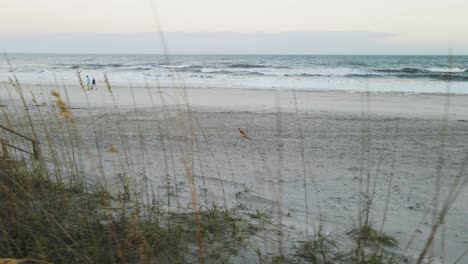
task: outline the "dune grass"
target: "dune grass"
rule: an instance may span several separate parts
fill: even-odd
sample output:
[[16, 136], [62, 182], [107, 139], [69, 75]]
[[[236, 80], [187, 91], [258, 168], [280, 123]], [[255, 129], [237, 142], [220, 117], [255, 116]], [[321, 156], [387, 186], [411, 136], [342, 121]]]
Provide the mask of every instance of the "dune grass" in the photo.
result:
[[[193, 212], [179, 213], [164, 209], [158, 204], [144, 204], [138, 201], [127, 201], [125, 196], [115, 197], [98, 185], [90, 185], [84, 182], [53, 181], [48, 179], [48, 171], [40, 166], [29, 168], [22, 162], [2, 160], [0, 164], [1, 168], [0, 187], [0, 227], [0, 255], [19, 259], [29, 257], [54, 263], [190, 263], [196, 256], [193, 250], [199, 241], [195, 240], [197, 229], [193, 224]], [[261, 227], [249, 220], [248, 216], [235, 208], [227, 210], [213, 206], [198, 210], [203, 247], [203, 257], [206, 261], [221, 260], [228, 261], [231, 256], [236, 254]]]
[[[117, 173], [118, 184], [108, 188], [106, 180], [107, 173], [103, 171], [102, 162], [96, 163], [88, 149], [80, 147], [82, 139], [71, 110], [59, 92], [55, 90], [51, 92], [54, 104], [47, 117], [33, 121], [21, 87], [16, 79], [11, 81], [12, 87], [20, 94], [29, 125], [37, 139], [36, 131], [43, 128], [48, 144], [42, 151], [40, 159], [35, 159], [20, 151], [7, 149], [6, 145], [2, 144], [0, 164], [0, 256], [9, 256], [2, 260], [17, 263], [34, 260], [55, 263], [190, 263], [197, 259], [199, 263], [226, 262], [244, 248], [249, 238], [261, 229], [243, 209], [219, 207], [214, 205], [201, 207], [198, 203], [188, 204], [181, 211], [164, 205], [170, 203], [172, 185], [168, 182], [168, 202], [154, 198], [143, 200], [140, 192], [133, 188], [132, 165], [128, 158], [127, 135], [122, 135], [122, 147], [110, 146], [101, 151], [123, 156], [122, 164], [113, 164], [117, 168], [123, 168], [124, 173]], [[102, 182], [85, 174], [84, 164], [91, 162]], [[24, 125], [9, 123], [11, 130]], [[116, 105], [116, 114], [125, 122]], [[110, 93], [111, 89], [109, 81], [105, 79]], [[16, 139], [11, 143], [24, 145]], [[146, 197], [151, 192], [146, 186]], [[4, 111], [6, 119], [11, 114]], [[16, 131], [11, 138], [15, 139]], [[125, 129], [118, 132], [125, 133]]]

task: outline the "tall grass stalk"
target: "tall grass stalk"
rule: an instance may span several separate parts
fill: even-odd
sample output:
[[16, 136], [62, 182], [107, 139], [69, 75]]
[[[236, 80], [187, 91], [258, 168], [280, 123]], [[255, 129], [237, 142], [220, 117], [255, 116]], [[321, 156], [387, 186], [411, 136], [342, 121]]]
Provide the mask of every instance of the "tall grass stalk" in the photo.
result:
[[274, 183], [275, 197], [277, 206], [278, 222], [278, 251], [280, 259], [279, 260], [280, 263], [285, 263], [284, 247], [283, 238], [283, 223], [282, 219], [283, 215], [283, 191], [282, 186], [283, 176], [284, 158], [283, 154], [284, 148], [284, 143], [282, 139], [282, 129], [283, 129], [281, 113], [281, 95], [280, 91], [276, 91], [275, 95], [276, 107], [275, 121], [277, 136], [277, 171], [276, 176], [274, 179]]
[[[307, 175], [306, 168], [304, 140], [303, 131], [299, 114], [298, 106], [297, 101], [296, 90], [294, 90], [293, 93], [295, 110], [296, 118], [296, 125], [299, 136], [300, 143], [301, 157], [302, 172], [303, 180], [304, 195], [305, 217], [305, 240], [308, 240], [309, 234], [308, 228], [309, 224], [309, 213], [308, 196]], [[320, 202], [317, 198], [317, 204], [321, 203]], [[321, 213], [319, 209], [319, 211], [319, 216]]]

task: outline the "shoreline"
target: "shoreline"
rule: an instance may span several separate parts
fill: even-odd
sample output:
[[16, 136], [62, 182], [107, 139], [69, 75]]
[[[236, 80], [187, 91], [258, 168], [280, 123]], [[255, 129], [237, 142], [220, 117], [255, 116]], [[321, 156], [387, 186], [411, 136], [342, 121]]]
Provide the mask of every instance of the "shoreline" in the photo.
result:
[[[468, 95], [423, 94], [417, 93], [365, 93], [334, 91], [307, 91], [260, 89], [206, 88], [171, 88], [165, 87], [151, 88], [138, 86], [132, 87], [112, 86], [112, 96], [104, 85], [99, 85], [96, 91], [83, 91], [78, 85], [66, 86], [66, 91], [62, 86], [48, 85], [30, 85], [22, 84], [23, 92], [26, 101], [32, 104], [33, 99], [29, 90], [33, 93], [38, 104], [51, 105], [51, 91], [58, 90], [70, 103], [69, 108], [103, 108], [117, 105], [122, 108], [147, 109], [164, 105], [169, 107], [183, 105], [189, 102], [191, 107], [196, 110], [217, 112], [221, 111], [270, 113], [268, 112], [295, 112], [297, 107], [297, 112], [314, 112], [347, 113], [361, 116], [367, 114], [374, 116], [391, 117], [413, 117], [431, 119], [442, 119], [447, 114], [449, 120], [468, 120]], [[0, 89], [0, 97], [6, 99], [21, 99], [10, 84], [4, 84], [0, 86], [6, 89]], [[445, 106], [448, 102], [448, 112], [444, 114]], [[8, 103], [5, 100], [2, 104]]]
[[[406, 91], [408, 92], [400, 91], [371, 91], [373, 90], [365, 91], [364, 89], [360, 90], [329, 89], [327, 88], [292, 88], [280, 86], [278, 87], [260, 87], [236, 85], [227, 85], [223, 86], [218, 84], [186, 84], [182, 78], [181, 80], [172, 82], [174, 84], [166, 84], [155, 86], [149, 85], [149, 88], [154, 89], [182, 89], [197, 90], [202, 89], [207, 90], [211, 89], [216, 90], [228, 90], [267, 91], [294, 92], [292, 91], [300, 92], [323, 93], [331, 92], [332, 93], [355, 94], [383, 94], [406, 95], [415, 95], [454, 96], [468, 96], [468, 85], [466, 93], [457, 93], [435, 92], [416, 92]], [[57, 85], [54, 83], [32, 83], [20, 81], [20, 84], [29, 87], [51, 85]], [[147, 89], [146, 85], [140, 84], [132, 85], [132, 88], [141, 89]], [[117, 88], [130, 88], [130, 85], [119, 84], [111, 86]], [[0, 86], [11, 85], [6, 81], [0, 81]], [[76, 84], [69, 84], [65, 83], [66, 86], [76, 86]], [[99, 86], [103, 87], [104, 85], [103, 81], [101, 81]], [[184, 83], [182, 86], [180, 82]]]

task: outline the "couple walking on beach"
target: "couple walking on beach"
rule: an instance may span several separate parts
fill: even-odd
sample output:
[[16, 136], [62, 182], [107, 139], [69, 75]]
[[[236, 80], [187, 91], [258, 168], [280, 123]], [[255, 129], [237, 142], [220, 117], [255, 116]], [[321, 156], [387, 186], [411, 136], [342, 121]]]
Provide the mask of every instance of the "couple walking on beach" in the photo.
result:
[[86, 75], [87, 86], [88, 90], [92, 90], [96, 89], [97, 91], [96, 85], [96, 81], [94, 77], [93, 76], [91, 81], [91, 77], [90, 79], [89, 75]]

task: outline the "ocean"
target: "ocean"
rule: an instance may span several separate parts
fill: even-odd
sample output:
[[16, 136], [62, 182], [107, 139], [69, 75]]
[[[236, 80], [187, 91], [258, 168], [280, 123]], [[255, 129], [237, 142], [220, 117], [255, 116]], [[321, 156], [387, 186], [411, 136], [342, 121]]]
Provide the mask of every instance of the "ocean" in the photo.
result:
[[257, 89], [271, 89], [328, 90], [357, 92], [361, 91], [380, 92], [424, 93], [443, 93], [468, 94], [468, 56], [380, 56], [310, 55], [145, 55], [104, 55], [82, 54], [8, 54], [0, 58], [0, 82], [5, 82], [15, 73], [21, 82], [31, 84], [57, 83], [78, 84], [76, 73], [80, 71], [82, 76], [89, 75], [96, 78], [98, 85], [103, 83], [105, 73], [113, 85], [132, 85], [136, 87], [147, 84], [169, 86], [175, 83], [191, 87], [219, 87]]

